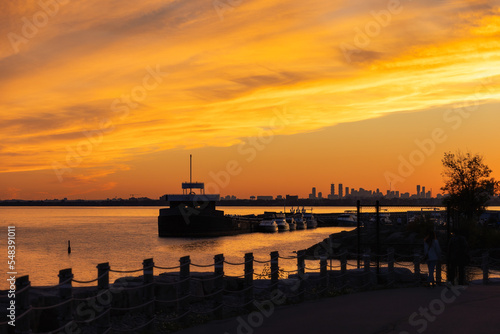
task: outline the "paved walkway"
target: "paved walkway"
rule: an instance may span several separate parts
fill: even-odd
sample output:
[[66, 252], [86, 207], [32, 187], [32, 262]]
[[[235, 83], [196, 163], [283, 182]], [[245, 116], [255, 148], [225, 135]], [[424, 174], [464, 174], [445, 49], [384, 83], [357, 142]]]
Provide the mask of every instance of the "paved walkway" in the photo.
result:
[[469, 285], [471, 286], [454, 288], [450, 290], [443, 286], [432, 288], [408, 288], [381, 290], [357, 293], [313, 301], [271, 309], [269, 304], [264, 307], [264, 312], [254, 312], [240, 317], [216, 321], [178, 332], [180, 334], [271, 334], [284, 333], [288, 334], [325, 333], [373, 334], [378, 333], [404, 334], [411, 333], [500, 333], [500, 285]]

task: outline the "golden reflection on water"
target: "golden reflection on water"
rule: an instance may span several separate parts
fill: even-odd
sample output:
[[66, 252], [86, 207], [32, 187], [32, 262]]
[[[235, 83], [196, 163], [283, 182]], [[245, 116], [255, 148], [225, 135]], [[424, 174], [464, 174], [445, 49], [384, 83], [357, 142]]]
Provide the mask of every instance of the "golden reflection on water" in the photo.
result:
[[[281, 256], [292, 256], [294, 251], [307, 248], [327, 238], [330, 234], [351, 228], [332, 227], [309, 230], [269, 234], [257, 233], [215, 238], [197, 239], [159, 238], [157, 232], [157, 222], [158, 208], [150, 207], [139, 208], [117, 207], [104, 208], [68, 207], [1, 207], [0, 211], [2, 219], [0, 223], [3, 231], [10, 225], [16, 225], [16, 268], [19, 276], [28, 274], [33, 285], [52, 285], [58, 283], [58, 273], [61, 269], [72, 268], [76, 280], [90, 280], [97, 277], [97, 264], [108, 262], [113, 270], [133, 270], [142, 268], [142, 261], [147, 258], [153, 258], [156, 264], [163, 267], [178, 267], [180, 257], [189, 255], [193, 264], [207, 265], [214, 262], [214, 255], [223, 253], [227, 262], [242, 263], [245, 253], [253, 252], [256, 259], [263, 261], [269, 260], [271, 251], [279, 251]], [[226, 265], [224, 270], [227, 275], [242, 275], [243, 266]], [[280, 265], [287, 270], [296, 269], [296, 261], [283, 260]], [[191, 271], [209, 271], [214, 269], [192, 267]], [[72, 252], [67, 254], [67, 240], [71, 240]], [[263, 270], [263, 265], [256, 264], [254, 270], [258, 273]], [[7, 263], [1, 262], [0, 269], [7, 273]], [[113, 273], [110, 277], [112, 281], [123, 275]], [[6, 283], [1, 282], [0, 289], [6, 288]], [[155, 268], [155, 274], [162, 272]]]
[[[189, 255], [193, 264], [205, 265], [214, 263], [214, 255], [224, 254], [226, 261], [233, 263], [243, 263], [245, 253], [253, 253], [256, 260], [269, 261], [271, 251], [279, 251], [280, 256], [287, 257], [294, 256], [296, 251], [310, 247], [327, 238], [330, 234], [354, 228], [332, 227], [309, 230], [267, 234], [261, 233], [245, 234], [227, 237], [196, 239], [159, 238], [157, 232], [157, 222], [158, 208], [152, 207], [117, 207], [107, 208], [65, 207], [46, 208], [42, 207], [1, 207], [0, 212], [0, 227], [5, 238], [7, 226], [16, 226], [16, 267], [18, 277], [29, 274], [32, 284], [36, 286], [58, 284], [58, 270], [72, 268], [76, 280], [90, 280], [97, 277], [97, 264], [108, 262], [113, 270], [133, 270], [142, 268], [142, 261], [147, 258], [153, 258], [156, 265], [164, 267], [177, 267], [181, 257]], [[288, 271], [297, 270], [297, 259], [279, 259], [279, 268]], [[225, 264], [224, 271], [227, 275], [238, 276], [243, 274], [243, 265], [236, 266]], [[255, 263], [254, 270], [258, 275], [265, 270], [265, 264]], [[313, 269], [319, 267], [319, 261], [307, 261], [306, 266]], [[214, 267], [200, 268], [192, 266], [190, 271], [212, 271]], [[2, 272], [7, 273], [7, 261], [1, 261], [0, 268]], [[125, 274], [111, 273], [110, 278], [112, 282]], [[71, 240], [72, 254], [67, 253], [67, 240]], [[0, 284], [0, 289], [6, 289], [7, 283], [3, 280]], [[165, 270], [155, 269], [155, 275]], [[5, 243], [0, 251], [6, 253]], [[421, 271], [425, 272], [427, 266], [422, 266]], [[332, 261], [333, 265], [338, 267], [338, 262]], [[319, 212], [326, 209], [314, 208]], [[276, 209], [267, 207], [268, 211]], [[132, 275], [139, 276], [140, 272]]]

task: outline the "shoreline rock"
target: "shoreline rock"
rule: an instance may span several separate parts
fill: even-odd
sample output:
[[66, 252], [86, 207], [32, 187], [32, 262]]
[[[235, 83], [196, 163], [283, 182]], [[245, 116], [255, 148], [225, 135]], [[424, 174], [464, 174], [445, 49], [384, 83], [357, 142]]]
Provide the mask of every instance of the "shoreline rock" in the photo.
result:
[[[388, 248], [394, 248], [397, 260], [407, 260], [412, 261], [415, 253], [423, 254], [423, 237], [419, 236], [417, 232], [409, 231], [406, 226], [380, 225], [380, 252], [386, 255]], [[330, 235], [322, 241], [306, 249], [306, 253], [307, 259], [319, 259], [320, 255], [335, 258], [346, 250], [350, 259], [354, 258], [358, 248], [357, 243], [358, 228], [349, 231], [344, 231]], [[369, 249], [371, 254], [375, 254], [377, 246], [376, 231], [374, 227], [369, 226], [367, 227], [361, 227], [361, 254]], [[436, 233], [442, 252], [443, 259], [446, 255], [447, 247], [447, 231], [444, 229], [439, 229]], [[490, 258], [496, 263], [500, 259], [500, 248], [487, 249]], [[471, 258], [479, 259], [486, 250], [484, 249], [471, 249], [470, 254]]]

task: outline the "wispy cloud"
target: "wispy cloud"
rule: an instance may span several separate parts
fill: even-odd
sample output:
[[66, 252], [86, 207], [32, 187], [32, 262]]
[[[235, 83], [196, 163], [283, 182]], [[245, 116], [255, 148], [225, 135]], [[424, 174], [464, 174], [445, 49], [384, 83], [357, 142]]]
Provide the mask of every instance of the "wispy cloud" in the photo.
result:
[[[347, 64], [338, 46], [343, 42], [352, 43], [358, 27], [362, 29], [373, 17], [373, 13], [386, 9], [387, 1], [273, 1], [255, 0], [244, 2], [220, 20], [210, 1], [178, 1], [152, 0], [139, 2], [111, 0], [69, 1], [16, 55], [6, 37], [9, 32], [21, 33], [24, 17], [30, 19], [39, 8], [37, 1], [3, 2], [0, 6], [0, 74], [0, 111], [2, 172], [51, 169], [52, 162], [64, 159], [67, 146], [77, 145], [85, 136], [84, 132], [98, 128], [101, 120], [110, 119], [116, 127], [78, 168], [101, 168], [105, 172], [110, 164], [122, 164], [143, 154], [174, 148], [233, 145], [265, 126], [275, 107], [285, 105], [295, 121], [278, 133], [284, 135], [312, 131], [344, 122], [358, 121], [400, 111], [417, 110], [452, 104], [470, 94], [470, 89], [484, 77], [500, 76], [499, 30], [500, 26], [498, 3], [491, 1], [420, 1], [404, 2], [402, 11], [364, 48], [353, 54], [353, 63]], [[124, 118], [113, 112], [110, 105], [142, 80], [144, 68], [159, 63], [169, 78]], [[500, 99], [498, 81], [494, 81], [484, 99]], [[95, 177], [105, 179], [109, 174], [96, 173]]]

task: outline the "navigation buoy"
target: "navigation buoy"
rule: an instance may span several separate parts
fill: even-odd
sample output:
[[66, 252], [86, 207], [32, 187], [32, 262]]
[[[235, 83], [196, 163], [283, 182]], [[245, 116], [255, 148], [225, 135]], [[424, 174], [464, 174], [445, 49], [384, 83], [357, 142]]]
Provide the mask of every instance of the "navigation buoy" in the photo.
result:
[[71, 254], [71, 249], [70, 240], [68, 240], [68, 254]]

